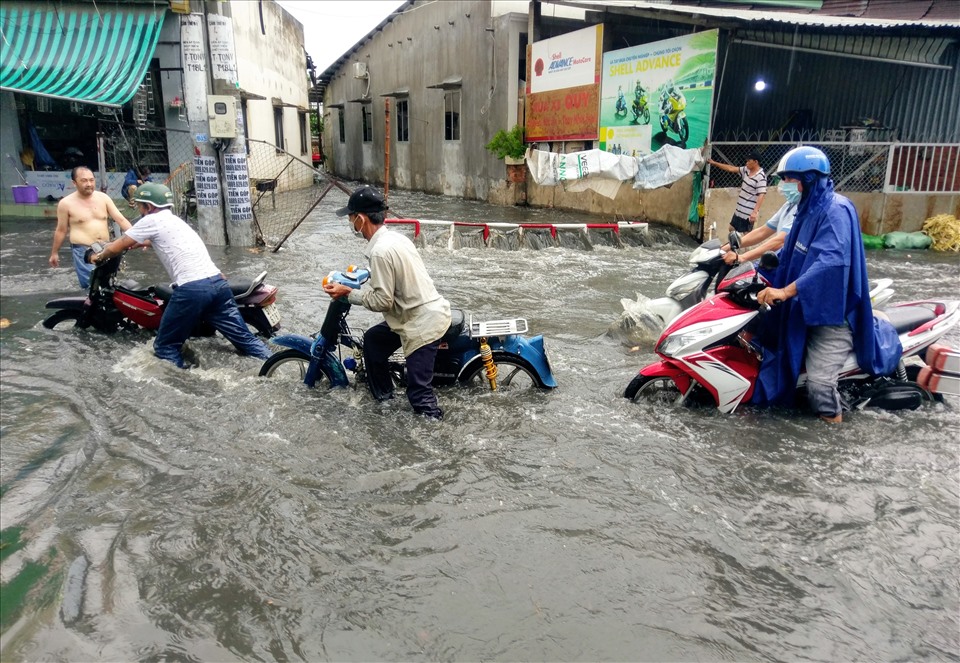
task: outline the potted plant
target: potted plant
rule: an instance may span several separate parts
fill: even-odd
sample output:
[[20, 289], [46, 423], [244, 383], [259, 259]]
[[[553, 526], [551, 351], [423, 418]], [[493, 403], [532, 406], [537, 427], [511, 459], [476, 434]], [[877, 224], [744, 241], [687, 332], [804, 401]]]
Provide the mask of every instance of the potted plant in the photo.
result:
[[508, 177], [512, 181], [524, 181], [526, 172], [524, 158], [526, 147], [524, 140], [524, 130], [522, 126], [516, 125], [508, 131], [502, 129], [497, 132], [486, 146], [488, 150], [504, 161], [507, 166]]

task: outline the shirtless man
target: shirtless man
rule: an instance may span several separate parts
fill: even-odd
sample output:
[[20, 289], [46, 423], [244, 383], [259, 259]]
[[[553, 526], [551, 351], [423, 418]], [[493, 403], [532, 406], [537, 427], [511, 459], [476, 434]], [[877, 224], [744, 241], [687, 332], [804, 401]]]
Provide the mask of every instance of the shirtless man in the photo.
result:
[[53, 267], [59, 267], [59, 250], [69, 231], [74, 265], [81, 289], [88, 289], [94, 265], [84, 262], [84, 255], [87, 248], [96, 241], [106, 243], [110, 241], [109, 219], [116, 221], [124, 232], [131, 228], [131, 224], [122, 214], [108, 195], [96, 190], [96, 182], [92, 171], [84, 166], [77, 166], [72, 171], [71, 176], [77, 190], [63, 198], [59, 203], [57, 209], [57, 222], [49, 263]]

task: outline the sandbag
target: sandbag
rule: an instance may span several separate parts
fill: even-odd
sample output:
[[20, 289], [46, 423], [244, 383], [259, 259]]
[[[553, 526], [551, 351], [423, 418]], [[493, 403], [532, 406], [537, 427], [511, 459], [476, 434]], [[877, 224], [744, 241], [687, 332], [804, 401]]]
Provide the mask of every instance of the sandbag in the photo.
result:
[[894, 231], [883, 235], [883, 244], [885, 248], [900, 249], [928, 249], [933, 243], [932, 238], [922, 232], [914, 232], [910, 233], [898, 231]]
[[884, 249], [884, 240], [882, 236], [879, 236], [867, 234], [862, 234], [862, 239], [864, 248], [869, 250], [876, 249]]

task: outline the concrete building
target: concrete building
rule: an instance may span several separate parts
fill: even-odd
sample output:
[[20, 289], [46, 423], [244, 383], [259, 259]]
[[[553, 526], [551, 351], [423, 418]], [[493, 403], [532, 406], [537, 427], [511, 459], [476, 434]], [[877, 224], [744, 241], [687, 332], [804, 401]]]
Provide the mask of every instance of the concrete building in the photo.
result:
[[[960, 19], [951, 0], [894, 4], [876, 1], [778, 2], [775, 11], [753, 9], [756, 4], [701, 0], [679, 1], [434, 2], [411, 0], [380, 24], [320, 75], [317, 90], [324, 98], [326, 168], [341, 177], [505, 204], [516, 203], [520, 186], [528, 203], [666, 222], [702, 235], [704, 223], [689, 224], [694, 187], [691, 176], [666, 189], [645, 192], [622, 187], [616, 198], [507, 181], [503, 163], [483, 148], [493, 134], [523, 121], [527, 44], [603, 23], [603, 52], [719, 28], [711, 143], [723, 142], [731, 160], [761, 142], [770, 155], [767, 170], [775, 166], [775, 157], [800, 142], [823, 145], [842, 168], [838, 189], [850, 193], [874, 232], [909, 226], [932, 214], [960, 209]], [[707, 199], [707, 222], [725, 223], [735, 186], [715, 177]], [[590, 141], [536, 145], [555, 152], [571, 152], [597, 146]], [[751, 93], [760, 76], [772, 83], [766, 96]], [[776, 194], [766, 197], [772, 213], [780, 203]], [[934, 167], [927, 155], [936, 154]]]
[[[490, 199], [504, 179], [504, 165], [483, 148], [495, 132], [523, 121], [518, 109], [520, 81], [524, 78], [527, 37], [527, 2], [408, 2], [318, 77], [324, 94], [324, 144], [328, 170], [341, 177], [374, 182], [384, 182], [386, 133], [385, 109], [390, 108], [390, 185], [476, 199]], [[566, 12], [583, 17], [583, 11]]]
[[[198, 17], [204, 26], [208, 12], [222, 15], [229, 35], [213, 45], [215, 62], [211, 62], [206, 91], [236, 97], [242, 134], [234, 140], [245, 141], [250, 179], [275, 178], [292, 156], [309, 164], [311, 156], [308, 109], [309, 78], [307, 74], [302, 25], [276, 3], [182, 1], [167, 3], [135, 0], [121, 1], [42, 3], [11, 0], [0, 5], [0, 22], [5, 40], [0, 66], [0, 200], [5, 214], [56, 217], [56, 200], [72, 190], [68, 168], [83, 164], [103, 175], [101, 185], [118, 200], [124, 175], [134, 163], [151, 168], [160, 181], [173, 176], [185, 184], [194, 179], [194, 155], [210, 138], [188, 121], [189, 90], [184, 91], [184, 67], [195, 66], [183, 52], [183, 28], [189, 17]], [[13, 205], [13, 187], [21, 182], [21, 174], [37, 189], [38, 205]], [[313, 184], [309, 169], [289, 169], [277, 183], [278, 190]], [[206, 109], [206, 99], [196, 99], [201, 108]], [[57, 68], [57, 77], [42, 73]], [[65, 50], [71, 58], [54, 57]]]

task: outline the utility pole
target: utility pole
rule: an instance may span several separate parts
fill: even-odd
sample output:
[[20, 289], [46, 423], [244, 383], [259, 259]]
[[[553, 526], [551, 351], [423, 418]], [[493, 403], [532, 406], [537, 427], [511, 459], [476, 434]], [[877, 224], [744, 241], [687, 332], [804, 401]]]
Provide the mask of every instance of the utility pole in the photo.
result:
[[181, 16], [181, 42], [183, 69], [182, 76], [188, 126], [193, 140], [195, 181], [199, 233], [205, 244], [227, 245], [227, 237], [223, 220], [217, 154], [209, 140], [208, 95], [209, 62], [204, 29], [203, 14], [194, 13]]
[[385, 141], [384, 139], [385, 151], [384, 194], [385, 200], [388, 200], [389, 192], [390, 168], [390, 100], [389, 97], [385, 99]]
[[[227, 112], [224, 118], [215, 117], [220, 107], [214, 102], [210, 114], [218, 130], [213, 144], [220, 152], [226, 203], [226, 230], [229, 243], [234, 246], [252, 247], [256, 245], [245, 137], [245, 130], [240, 95], [233, 26], [229, 3], [206, 1], [209, 53], [211, 68], [213, 94], [219, 98]], [[220, 131], [222, 121], [224, 131]]]

